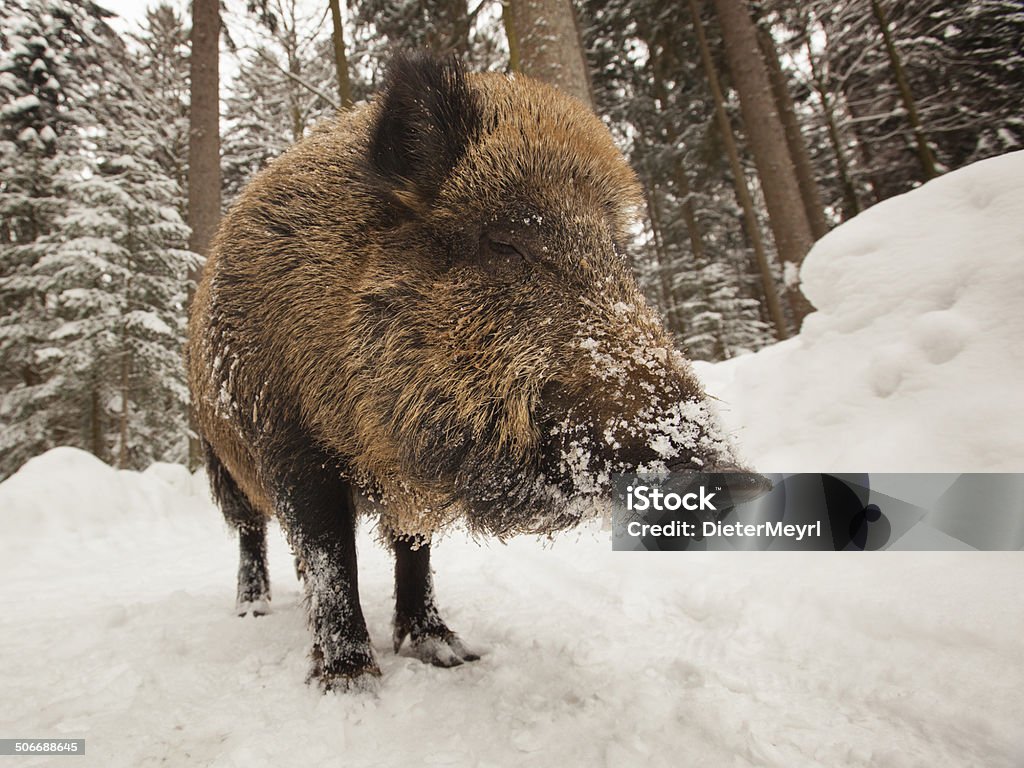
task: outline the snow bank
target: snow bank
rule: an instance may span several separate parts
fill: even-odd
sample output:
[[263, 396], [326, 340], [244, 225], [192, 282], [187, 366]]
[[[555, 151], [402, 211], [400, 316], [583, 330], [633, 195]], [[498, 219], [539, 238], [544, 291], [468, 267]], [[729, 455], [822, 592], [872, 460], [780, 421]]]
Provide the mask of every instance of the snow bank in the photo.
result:
[[209, 500], [207, 479], [200, 474], [192, 475], [181, 465], [155, 464], [142, 473], [114, 469], [87, 452], [68, 447], [61, 447], [28, 461], [20, 470], [0, 485], [0, 522], [5, 539], [39, 539], [58, 534], [90, 535], [104, 528], [111, 534], [126, 526], [147, 526], [176, 521], [185, 524], [196, 515], [196, 500]]
[[883, 202], [833, 231], [815, 246], [802, 269], [803, 289], [818, 310], [807, 318], [799, 337], [723, 363], [696, 366], [710, 393], [723, 400], [719, 409], [747, 456], [761, 471], [1024, 471], [1024, 152], [1015, 152], [947, 174], [906, 195]]

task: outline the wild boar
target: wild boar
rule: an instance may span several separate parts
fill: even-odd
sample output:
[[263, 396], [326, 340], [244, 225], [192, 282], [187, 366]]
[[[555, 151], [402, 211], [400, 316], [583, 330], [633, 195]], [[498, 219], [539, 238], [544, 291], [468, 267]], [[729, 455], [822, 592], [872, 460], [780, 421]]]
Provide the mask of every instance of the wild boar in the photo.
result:
[[396, 557], [395, 651], [408, 637], [415, 656], [449, 667], [478, 658], [441, 619], [435, 603], [429, 562], [431, 534], [459, 520], [475, 532], [503, 537], [524, 532], [547, 533], [571, 526], [608, 493], [611, 473], [644, 469], [733, 470], [736, 461], [695, 376], [642, 296], [625, 255], [640, 200], [638, 182], [601, 121], [579, 102], [548, 85], [517, 75], [467, 74], [456, 61], [413, 55], [395, 59], [379, 96], [318, 128], [255, 177], [222, 221], [191, 308], [187, 356], [193, 407], [215, 496], [240, 538], [238, 613], [264, 613], [270, 596], [265, 559], [265, 521], [276, 515], [302, 564], [313, 643], [311, 678], [326, 689], [362, 686], [379, 674], [359, 602], [355, 551], [356, 497], [363, 498]]

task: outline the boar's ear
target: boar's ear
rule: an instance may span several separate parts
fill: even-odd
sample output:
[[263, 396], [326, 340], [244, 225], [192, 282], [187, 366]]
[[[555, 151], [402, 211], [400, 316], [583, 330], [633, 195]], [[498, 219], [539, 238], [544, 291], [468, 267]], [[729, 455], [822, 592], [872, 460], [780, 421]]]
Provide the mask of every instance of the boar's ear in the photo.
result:
[[421, 210], [431, 204], [445, 178], [479, 134], [482, 121], [481, 109], [477, 98], [470, 88], [462, 65], [453, 57], [437, 59], [425, 53], [399, 54], [390, 64], [376, 122], [371, 131], [370, 152], [371, 164], [392, 198], [414, 210]]

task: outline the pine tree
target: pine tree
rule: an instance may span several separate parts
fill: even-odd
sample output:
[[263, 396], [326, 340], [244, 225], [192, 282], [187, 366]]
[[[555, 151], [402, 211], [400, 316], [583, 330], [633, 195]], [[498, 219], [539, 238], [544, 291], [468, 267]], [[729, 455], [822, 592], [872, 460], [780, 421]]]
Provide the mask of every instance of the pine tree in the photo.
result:
[[156, 63], [152, 47], [144, 45], [138, 58], [132, 58], [103, 22], [104, 15], [91, 6], [40, 0], [22, 6], [29, 12], [5, 39], [3, 86], [9, 99], [27, 101], [16, 90], [60, 84], [34, 109], [4, 112], [5, 153], [0, 204], [10, 211], [0, 252], [5, 271], [0, 281], [0, 348], [6, 380], [0, 408], [0, 475], [13, 471], [24, 460], [56, 444], [76, 445], [121, 465], [140, 468], [154, 460], [182, 460], [185, 456], [185, 390], [180, 354], [183, 341], [187, 269], [196, 260], [186, 249], [188, 232], [179, 212], [183, 197], [177, 165], [169, 162], [166, 141], [180, 112], [180, 100], [160, 98], [161, 88], [173, 79]]
[[110, 15], [91, 2], [64, 0], [16, 0], [2, 8], [0, 49], [0, 478], [11, 472], [24, 460], [78, 432], [77, 415], [62, 407], [62, 391], [50, 381], [54, 360], [50, 337], [55, 327], [52, 293], [36, 269], [48, 254], [47, 238], [52, 236], [67, 208], [64, 196], [68, 175], [85, 169], [85, 129], [93, 123], [88, 108], [97, 93], [104, 48], [115, 39], [105, 21]]
[[187, 249], [188, 231], [176, 208], [182, 190], [153, 159], [149, 136], [112, 131], [98, 141], [97, 154], [101, 159], [91, 174], [67, 181], [69, 208], [58, 221], [58, 233], [46, 238], [47, 254], [32, 271], [47, 288], [52, 314], [60, 324], [49, 334], [48, 354], [54, 367], [46, 387], [62, 392], [62, 406], [88, 415], [87, 448], [119, 466], [141, 468], [156, 460], [183, 461], [187, 455], [186, 395], [180, 351], [184, 342], [187, 273], [194, 257]]
[[[187, 188], [189, 132], [189, 32], [183, 19], [174, 8], [164, 3], [148, 9], [140, 30], [130, 36], [138, 48], [136, 68], [146, 88], [135, 88], [133, 111], [135, 121], [143, 120], [152, 139], [152, 157], [184, 192]], [[183, 219], [187, 217], [187, 195], [183, 193], [175, 203]]]
[[138, 39], [143, 44], [138, 54], [113, 57], [110, 81], [100, 109], [101, 135], [97, 142], [97, 174], [81, 183], [73, 200], [91, 213], [92, 221], [107, 219], [115, 225], [113, 231], [99, 233], [111, 244], [107, 285], [118, 297], [118, 345], [111, 358], [108, 354], [102, 367], [108, 371], [107, 385], [115, 391], [105, 402], [117, 404], [109, 413], [109, 441], [117, 446], [115, 457], [118, 465], [140, 468], [153, 461], [184, 461], [188, 458], [187, 393], [181, 356], [185, 331], [185, 307], [191, 287], [190, 277], [201, 258], [187, 249], [191, 233], [182, 216], [186, 175], [180, 159], [169, 156], [167, 145], [171, 142], [183, 152], [187, 146], [186, 88], [181, 79], [188, 67], [183, 42], [187, 38], [182, 21], [165, 5], [150, 12]]
[[950, 64], [943, 74], [947, 76], [938, 86], [939, 92], [954, 96], [940, 124], [933, 124], [931, 134], [937, 147], [940, 161], [952, 168], [1024, 147], [1024, 118], [1021, 113], [1021, 105], [1024, 101], [1024, 4], [1010, 0], [977, 0], [970, 3], [937, 6], [932, 10], [929, 30], [933, 46], [941, 45]]

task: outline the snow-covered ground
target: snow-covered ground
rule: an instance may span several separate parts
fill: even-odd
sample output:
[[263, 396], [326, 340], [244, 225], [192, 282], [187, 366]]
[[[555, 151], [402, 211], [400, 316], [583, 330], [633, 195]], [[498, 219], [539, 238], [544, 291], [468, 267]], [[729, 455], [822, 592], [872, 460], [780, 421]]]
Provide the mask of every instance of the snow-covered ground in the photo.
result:
[[[276, 530], [270, 544], [274, 613], [260, 619], [233, 617], [235, 542], [208, 498], [204, 479], [164, 464], [142, 473], [117, 472], [82, 452], [63, 448], [34, 459], [0, 488], [0, 737], [85, 737], [85, 758], [1, 758], [17, 765], [175, 766], [407, 765], [556, 766], [1024, 766], [1024, 611], [1020, 610], [1021, 553], [612, 553], [608, 533], [591, 527], [546, 542], [477, 543], [455, 531], [434, 550], [438, 594], [450, 624], [486, 654], [480, 662], [447, 671], [390, 652], [391, 562], [365, 529], [360, 536], [362, 598], [384, 676], [379, 693], [325, 695], [303, 684], [309, 641], [289, 551]], [[820, 309], [797, 340], [702, 371], [751, 459], [761, 470], [1024, 470], [1021, 399], [1024, 263], [1023, 152], [957, 172], [868, 212], [823, 241], [804, 270], [808, 292]]]
[[389, 557], [364, 533], [360, 543], [363, 604], [384, 675], [379, 695], [324, 695], [303, 684], [309, 641], [289, 552], [280, 535], [272, 537], [273, 615], [257, 619], [232, 616], [235, 545], [198, 481], [178, 467], [156, 467], [145, 473], [117, 472], [78, 450], [58, 449], [34, 460], [0, 488], [5, 530], [1, 544], [0, 735], [86, 738], [87, 756], [50, 759], [99, 766], [195, 765], [240, 766], [340, 765], [693, 766], [1019, 766], [1024, 760], [1024, 673], [1019, 585], [1024, 569], [1020, 553], [883, 554], [863, 557], [828, 554], [628, 554], [611, 552], [607, 534], [589, 528], [546, 547], [531, 539], [484, 547], [453, 534], [435, 552], [439, 595], [452, 625], [487, 652], [481, 662], [446, 671], [393, 655], [388, 646], [392, 588]]

